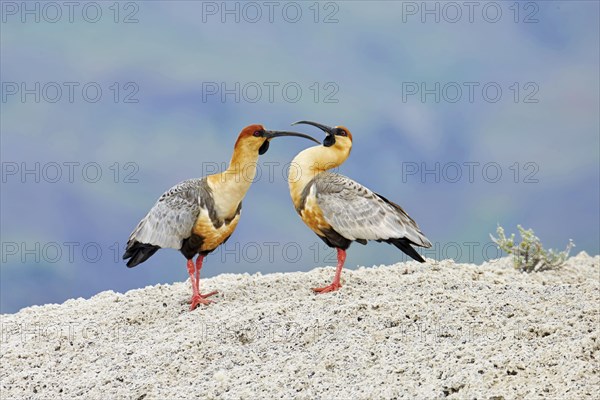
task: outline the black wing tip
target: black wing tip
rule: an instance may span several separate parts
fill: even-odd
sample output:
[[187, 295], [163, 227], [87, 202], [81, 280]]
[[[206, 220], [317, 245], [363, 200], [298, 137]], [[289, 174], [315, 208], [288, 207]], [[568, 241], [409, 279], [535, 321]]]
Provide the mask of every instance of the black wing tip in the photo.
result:
[[386, 240], [386, 242], [392, 244], [413, 259], [419, 262], [424, 263], [427, 261], [410, 245], [412, 244], [417, 245], [406, 238], [392, 239]]
[[419, 253], [415, 251], [415, 254], [413, 255], [408, 254], [415, 260], [421, 263], [425, 263], [426, 261]]
[[154, 245], [134, 241], [134, 242], [129, 243], [125, 252], [123, 255], [123, 259], [125, 260], [129, 259], [126, 264], [127, 268], [132, 268], [142, 263], [152, 256], [152, 255], [162, 247]]

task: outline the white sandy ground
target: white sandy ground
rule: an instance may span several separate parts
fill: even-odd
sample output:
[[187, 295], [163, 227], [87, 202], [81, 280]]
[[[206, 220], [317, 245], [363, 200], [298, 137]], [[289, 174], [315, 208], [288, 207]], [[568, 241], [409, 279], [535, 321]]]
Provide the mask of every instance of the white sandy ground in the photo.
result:
[[219, 289], [215, 304], [188, 313], [189, 282], [149, 287], [120, 294], [108, 291], [87, 299], [70, 300], [61, 305], [36, 306], [2, 316], [1, 367], [1, 399], [49, 399], [58, 398], [121, 399], [272, 399], [375, 399], [408, 398], [513, 399], [528, 398], [561, 399], [596, 398], [600, 392], [599, 374], [600, 346], [599, 330], [600, 278], [600, 257], [579, 253], [560, 271], [527, 274], [514, 271], [508, 258], [477, 266], [446, 261], [419, 264], [414, 262], [344, 271], [342, 291], [332, 294], [314, 295], [308, 288], [329, 283], [334, 273], [333, 267], [316, 269], [307, 273], [223, 275], [202, 281], [203, 291]]

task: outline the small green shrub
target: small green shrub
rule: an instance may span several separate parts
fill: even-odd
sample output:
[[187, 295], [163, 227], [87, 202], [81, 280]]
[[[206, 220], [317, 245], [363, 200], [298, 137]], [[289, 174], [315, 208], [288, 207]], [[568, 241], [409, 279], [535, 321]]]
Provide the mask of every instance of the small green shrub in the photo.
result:
[[497, 229], [497, 239], [490, 234], [491, 239], [499, 246], [499, 248], [514, 258], [514, 267], [519, 270], [525, 272], [536, 272], [561, 268], [568, 257], [570, 250], [576, 245], [570, 239], [565, 251], [557, 252], [551, 249], [547, 251], [544, 249], [540, 240], [534, 233], [532, 229], [526, 230], [519, 225], [517, 225], [521, 238], [521, 243], [515, 245], [515, 234], [512, 234], [508, 239], [505, 235], [504, 230], [500, 225]]

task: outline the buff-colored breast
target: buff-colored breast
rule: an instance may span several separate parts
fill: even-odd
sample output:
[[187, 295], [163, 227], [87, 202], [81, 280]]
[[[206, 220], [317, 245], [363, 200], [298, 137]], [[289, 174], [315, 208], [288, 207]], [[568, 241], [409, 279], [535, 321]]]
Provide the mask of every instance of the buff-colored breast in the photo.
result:
[[240, 219], [240, 214], [235, 215], [229, 224], [223, 223], [219, 228], [215, 228], [207, 212], [203, 211], [197, 219], [193, 229], [193, 232], [203, 238], [203, 242], [199, 251], [212, 251], [220, 245], [233, 233]]
[[330, 224], [326, 221], [320, 208], [317, 203], [315, 196], [309, 195], [306, 199], [304, 206], [300, 213], [302, 219], [309, 228], [313, 230], [316, 234], [321, 236], [325, 236], [324, 231], [331, 229]]

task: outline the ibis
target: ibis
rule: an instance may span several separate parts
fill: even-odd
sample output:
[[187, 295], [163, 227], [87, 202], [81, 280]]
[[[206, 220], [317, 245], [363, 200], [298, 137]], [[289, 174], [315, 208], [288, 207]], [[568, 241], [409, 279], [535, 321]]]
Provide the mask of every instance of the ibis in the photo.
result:
[[301, 152], [293, 159], [288, 178], [290, 194], [296, 210], [305, 224], [330, 247], [337, 249], [337, 266], [333, 282], [328, 286], [312, 289], [318, 293], [332, 292], [341, 288], [340, 279], [346, 256], [346, 251], [354, 241], [364, 245], [369, 241], [385, 242], [393, 245], [415, 260], [421, 262], [425, 261], [412, 246], [431, 247], [431, 243], [421, 231], [416, 222], [406, 213], [402, 207], [349, 178], [329, 171], [341, 165], [349, 156], [352, 146], [352, 134], [348, 129], [342, 126], [331, 127], [311, 121], [300, 121], [293, 124], [307, 124], [317, 127], [326, 133], [326, 137], [321, 145], [308, 148]]
[[[271, 139], [283, 136], [293, 136], [305, 138], [320, 143], [316, 139], [301, 133], [282, 131], [267, 131], [262, 125], [256, 124], [245, 127], [238, 136], [229, 166], [224, 172], [200, 178], [187, 180], [176, 185], [164, 193], [132, 232], [128, 240], [123, 259], [127, 261], [127, 267], [133, 267], [145, 261], [162, 248], [171, 248], [179, 250], [187, 260], [187, 268], [192, 286], [192, 293], [190, 310], [194, 310], [199, 304], [208, 304], [212, 302], [206, 298], [218, 293], [215, 291], [205, 294], [200, 293], [200, 271], [205, 257], [228, 239], [234, 231], [240, 219], [242, 201], [255, 177], [258, 157], [267, 152]], [[193, 258], [197, 255], [195, 265]]]

